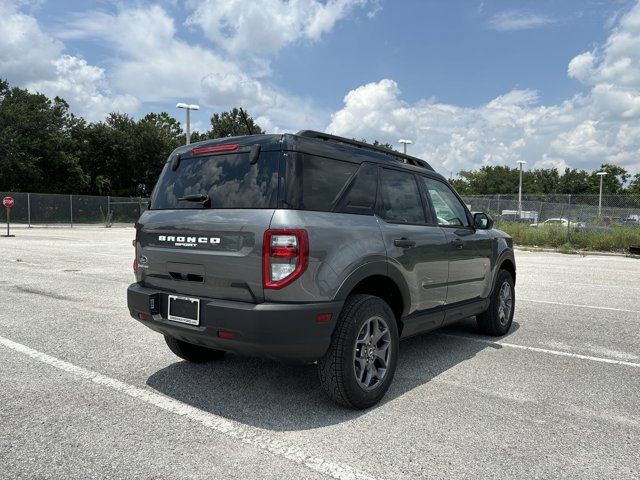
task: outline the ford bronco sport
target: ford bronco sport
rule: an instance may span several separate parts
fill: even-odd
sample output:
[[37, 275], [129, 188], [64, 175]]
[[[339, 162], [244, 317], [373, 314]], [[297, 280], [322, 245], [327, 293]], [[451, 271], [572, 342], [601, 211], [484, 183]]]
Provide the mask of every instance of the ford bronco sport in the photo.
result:
[[317, 364], [322, 387], [334, 401], [355, 408], [367, 408], [378, 402], [390, 386], [397, 364], [400, 340], [475, 315], [480, 331], [490, 335], [504, 335], [511, 326], [514, 310], [515, 263], [511, 237], [492, 228], [492, 219], [482, 212], [472, 215], [449, 183], [424, 160], [340, 137], [304, 130], [294, 135], [257, 135], [211, 140], [177, 148], [170, 156], [153, 191], [150, 206], [136, 224], [134, 268], [137, 282], [128, 287], [128, 307], [133, 317], [164, 336], [168, 347], [178, 356], [193, 363], [220, 359], [227, 351]]

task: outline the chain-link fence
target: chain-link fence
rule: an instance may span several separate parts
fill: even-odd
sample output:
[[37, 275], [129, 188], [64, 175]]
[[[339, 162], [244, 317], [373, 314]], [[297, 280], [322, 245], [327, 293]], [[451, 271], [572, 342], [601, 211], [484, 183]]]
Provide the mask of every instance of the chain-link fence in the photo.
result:
[[[71, 195], [10, 192], [0, 192], [0, 198], [10, 196], [14, 198], [15, 203], [11, 210], [11, 222], [31, 226], [71, 226], [81, 224], [101, 224], [107, 226], [122, 223], [134, 223], [147, 207], [148, 199], [127, 197]], [[1, 208], [0, 217], [2, 221], [6, 221], [6, 209]]]
[[564, 219], [575, 223], [586, 224], [621, 225], [640, 226], [640, 195], [572, 195], [523, 195], [520, 203], [517, 195], [497, 195], [463, 196], [464, 200], [472, 211], [482, 211], [490, 213], [497, 219], [526, 223], [542, 223], [546, 221]]
[[489, 213], [496, 220], [496, 226], [510, 234], [517, 245], [557, 247], [640, 253], [640, 195], [548, 195], [523, 195], [520, 202], [517, 195], [463, 196], [471, 211], [481, 211]]

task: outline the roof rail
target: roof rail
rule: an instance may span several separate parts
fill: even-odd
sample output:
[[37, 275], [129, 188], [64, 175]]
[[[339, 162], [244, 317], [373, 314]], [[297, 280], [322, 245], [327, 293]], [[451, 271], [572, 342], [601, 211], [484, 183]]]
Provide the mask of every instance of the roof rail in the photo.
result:
[[423, 160], [406, 154], [385, 148], [372, 145], [367, 143], [329, 134], [311, 130], [301, 130], [296, 134], [300, 136], [345, 144], [385, 154], [402, 163], [406, 163], [433, 171], [434, 171], [430, 164]]

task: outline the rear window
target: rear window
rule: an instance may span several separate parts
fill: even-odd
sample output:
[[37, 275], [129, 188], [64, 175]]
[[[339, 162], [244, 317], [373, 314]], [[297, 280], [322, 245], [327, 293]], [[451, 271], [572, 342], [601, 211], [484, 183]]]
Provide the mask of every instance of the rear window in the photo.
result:
[[375, 165], [363, 163], [358, 170], [354, 179], [351, 183], [335, 209], [336, 212], [345, 213], [367, 215], [373, 215], [374, 211], [377, 188], [378, 169]]
[[203, 208], [203, 203], [179, 200], [188, 195], [207, 195], [210, 200], [210, 207], [216, 209], [251, 208], [275, 208], [277, 204], [278, 170], [278, 152], [262, 153], [256, 165], [249, 165], [249, 153], [186, 158], [182, 159], [177, 170], [172, 172], [171, 162], [166, 164], [152, 195], [151, 209], [184, 209]]
[[317, 211], [332, 211], [336, 205], [359, 166], [353, 163], [325, 158], [307, 154], [289, 153], [286, 163], [286, 184], [283, 202], [284, 208]]

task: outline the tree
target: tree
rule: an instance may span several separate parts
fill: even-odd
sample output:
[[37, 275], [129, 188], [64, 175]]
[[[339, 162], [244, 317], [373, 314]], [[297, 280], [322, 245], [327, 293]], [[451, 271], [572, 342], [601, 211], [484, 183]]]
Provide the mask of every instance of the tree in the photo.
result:
[[74, 133], [84, 125], [84, 121], [68, 113], [68, 103], [56, 96], [53, 101], [41, 94], [35, 94], [16, 87], [11, 88], [6, 80], [0, 80], [0, 190], [9, 191], [24, 191], [66, 193], [79, 191], [86, 185], [87, 177], [79, 164], [78, 147]]
[[635, 174], [628, 188], [628, 193], [636, 195], [640, 195], [640, 173], [636, 174]]
[[[599, 170], [607, 173], [602, 180], [603, 188], [603, 194], [618, 194], [623, 193], [626, 183], [630, 176], [626, 169], [619, 166], [604, 163]], [[600, 178], [594, 170], [590, 177], [593, 193], [599, 193]]]
[[593, 186], [589, 179], [589, 173], [583, 170], [565, 168], [564, 174], [559, 179], [559, 189], [558, 193], [565, 194], [588, 194], [593, 193]]
[[476, 171], [463, 171], [459, 172], [459, 178], [452, 182], [457, 188], [460, 187], [461, 193], [469, 195], [492, 194], [505, 194], [518, 192], [519, 178], [519, 170], [505, 166], [485, 166]]
[[136, 153], [137, 161], [140, 165], [136, 179], [137, 184], [136, 193], [142, 196], [149, 196], [152, 189], [171, 151], [185, 143], [186, 137], [179, 122], [164, 111], [159, 114], [152, 113], [147, 115], [136, 124]]
[[243, 108], [233, 108], [232, 110], [214, 114], [211, 118], [212, 129], [206, 134], [207, 138], [219, 138], [233, 136], [260, 134], [266, 133], [263, 130]]

